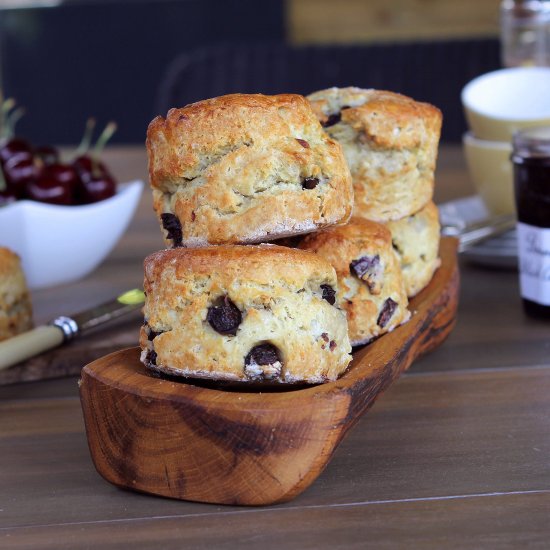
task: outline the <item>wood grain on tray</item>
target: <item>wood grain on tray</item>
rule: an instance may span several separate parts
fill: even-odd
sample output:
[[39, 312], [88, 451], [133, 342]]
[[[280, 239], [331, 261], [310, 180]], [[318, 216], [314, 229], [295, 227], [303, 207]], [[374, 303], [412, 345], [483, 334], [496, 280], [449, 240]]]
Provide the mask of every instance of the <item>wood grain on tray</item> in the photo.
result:
[[346, 372], [335, 382], [277, 392], [242, 390], [229, 391], [183, 380], [179, 382], [152, 377], [139, 360], [140, 348], [123, 350], [96, 361], [83, 369], [80, 386], [81, 398], [91, 455], [97, 470], [105, 479], [118, 486], [174, 498], [225, 504], [264, 505], [290, 500], [310, 485], [322, 471], [345, 434], [374, 401], [417, 357], [439, 345], [453, 329], [458, 301], [459, 278], [456, 257], [456, 240], [447, 238], [441, 244], [442, 265], [427, 288], [411, 301], [412, 317], [410, 321], [356, 352], [353, 362]]

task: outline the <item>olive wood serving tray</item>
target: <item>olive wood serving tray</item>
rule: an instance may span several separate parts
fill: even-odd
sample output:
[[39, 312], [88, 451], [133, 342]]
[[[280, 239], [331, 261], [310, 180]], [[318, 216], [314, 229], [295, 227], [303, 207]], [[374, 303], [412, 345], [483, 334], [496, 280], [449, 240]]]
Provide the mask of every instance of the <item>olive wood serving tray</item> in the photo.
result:
[[409, 322], [355, 352], [352, 364], [337, 381], [319, 385], [266, 391], [231, 389], [151, 377], [139, 360], [139, 348], [132, 348], [113, 353], [86, 366], [81, 373], [80, 392], [89, 446], [96, 469], [106, 480], [120, 487], [172, 498], [221, 504], [246, 505], [266, 505], [290, 500], [307, 488], [321, 473], [346, 433], [373, 404], [376, 398], [419, 356], [435, 348], [447, 337], [454, 325], [458, 300], [459, 280], [456, 256], [457, 241], [451, 238], [443, 238], [441, 244], [442, 263], [429, 286], [410, 302], [412, 316]]

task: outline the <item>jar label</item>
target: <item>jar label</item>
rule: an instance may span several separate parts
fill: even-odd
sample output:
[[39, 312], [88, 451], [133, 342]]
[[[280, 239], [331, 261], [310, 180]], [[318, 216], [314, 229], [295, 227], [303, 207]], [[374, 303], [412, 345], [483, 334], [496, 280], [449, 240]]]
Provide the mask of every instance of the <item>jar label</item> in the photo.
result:
[[518, 222], [517, 227], [520, 277], [520, 288], [522, 297], [537, 303], [550, 306], [550, 228], [542, 228]]

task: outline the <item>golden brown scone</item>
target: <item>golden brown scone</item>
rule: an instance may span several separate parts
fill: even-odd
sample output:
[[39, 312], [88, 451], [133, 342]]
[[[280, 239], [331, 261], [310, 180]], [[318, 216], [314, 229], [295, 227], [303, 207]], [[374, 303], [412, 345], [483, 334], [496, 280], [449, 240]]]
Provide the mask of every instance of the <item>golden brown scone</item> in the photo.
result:
[[336, 270], [338, 281], [338, 302], [347, 313], [349, 332], [352, 345], [361, 345], [384, 333], [388, 332], [409, 319], [408, 303], [398, 259], [392, 247], [391, 234], [385, 226], [375, 222], [353, 218], [348, 225], [326, 229], [317, 233], [306, 236], [299, 245], [301, 249], [312, 251], [329, 261]]
[[145, 323], [141, 330], [142, 361], [150, 368], [168, 374], [188, 377], [261, 383], [317, 383], [335, 379], [345, 370], [351, 359], [345, 313], [335, 305], [336, 274], [330, 264], [314, 254], [272, 245], [254, 246], [220, 246], [170, 249], [155, 253], [146, 258], [144, 287], [146, 294], [144, 310]]
[[430, 201], [425, 207], [416, 213], [402, 219], [389, 222], [385, 225], [391, 230], [393, 246], [400, 260], [406, 290], [409, 297], [414, 296], [427, 286], [436, 270], [440, 265], [439, 253], [440, 227], [438, 210], [435, 204]]
[[19, 257], [13, 252], [7, 248], [0, 247], [0, 341], [9, 338], [32, 328], [32, 309], [30, 299], [20, 261]]
[[419, 210], [432, 198], [435, 167], [442, 120], [441, 112], [431, 104], [417, 102], [408, 97], [391, 92], [351, 87], [343, 89], [333, 88], [313, 93], [308, 97], [316, 114], [330, 136], [341, 144], [352, 175], [355, 197], [353, 215], [377, 221], [385, 221], [403, 218]]
[[153, 189], [154, 206], [168, 246], [204, 246], [209, 244], [254, 243], [310, 232], [317, 228], [348, 221], [353, 203], [353, 190], [349, 170], [339, 144], [329, 138], [322, 129], [307, 100], [303, 96], [289, 94], [273, 96], [234, 94], [198, 102], [179, 109], [171, 109], [166, 118], [156, 117], [149, 126], [147, 136], [150, 182]]

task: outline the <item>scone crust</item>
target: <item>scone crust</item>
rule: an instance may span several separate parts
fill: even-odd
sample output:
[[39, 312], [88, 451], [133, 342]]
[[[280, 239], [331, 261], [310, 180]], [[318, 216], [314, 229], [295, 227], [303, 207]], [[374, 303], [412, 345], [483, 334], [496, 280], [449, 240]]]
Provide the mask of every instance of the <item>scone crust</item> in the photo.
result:
[[20, 260], [17, 254], [4, 247], [0, 247], [0, 341], [9, 338], [32, 328], [32, 310], [30, 298]]
[[440, 233], [439, 213], [436, 205], [431, 200], [426, 206], [416, 213], [400, 220], [390, 221], [386, 225], [392, 234], [393, 247], [399, 258], [408, 297], [413, 297], [429, 284], [435, 271], [440, 265], [439, 251]]
[[[393, 250], [390, 231], [382, 224], [353, 217], [349, 225], [333, 228], [329, 228], [314, 234], [307, 235], [300, 244], [299, 248], [314, 252], [330, 262], [336, 270], [339, 290], [338, 301], [347, 314], [350, 339], [353, 346], [367, 343], [374, 338], [392, 330], [409, 319], [408, 302], [397, 256]], [[350, 263], [364, 257], [374, 258], [378, 256], [381, 270], [376, 278], [371, 281], [371, 287], [353, 272]], [[397, 304], [386, 325], [380, 327], [379, 320], [388, 298]]]
[[[180, 248], [161, 251], [146, 258], [144, 288], [146, 295], [144, 310], [145, 323], [141, 330], [142, 361], [150, 368], [169, 374], [189, 377], [261, 383], [266, 381], [261, 374], [254, 378], [245, 368], [245, 359], [254, 347], [264, 344], [275, 345], [281, 359], [278, 374], [268, 379], [270, 383], [323, 382], [336, 379], [346, 368], [352, 358], [345, 313], [323, 298], [323, 284], [336, 289], [336, 274], [330, 264], [318, 256], [305, 252], [273, 245], [254, 246], [216, 246], [192, 249]], [[208, 322], [209, 308], [225, 296], [241, 311], [242, 319], [234, 334], [221, 334]], [[153, 362], [150, 355], [153, 351], [156, 355]]]
[[351, 87], [347, 88], [332, 88], [313, 93], [308, 98], [321, 123], [326, 124], [330, 115], [340, 114], [342, 120], [325, 128], [329, 135], [341, 144], [352, 174], [355, 197], [354, 215], [377, 221], [385, 221], [403, 218], [416, 212], [429, 202], [433, 195], [434, 173], [442, 121], [441, 111], [429, 104], [416, 101], [406, 96], [386, 91]]
[[[254, 243], [309, 232], [317, 228], [348, 221], [353, 203], [353, 190], [350, 173], [340, 146], [323, 131], [308, 101], [302, 96], [291, 94], [268, 96], [257, 94], [232, 94], [195, 103], [182, 108], [170, 110], [166, 118], [158, 117], [149, 124], [146, 143], [148, 153], [150, 182], [153, 189], [154, 207], [162, 227], [161, 214], [174, 214], [180, 222], [183, 246], [203, 246], [209, 244]], [[303, 188], [305, 178], [316, 178], [318, 183], [313, 189]], [[173, 246], [175, 241], [164, 231], [166, 245]]]

